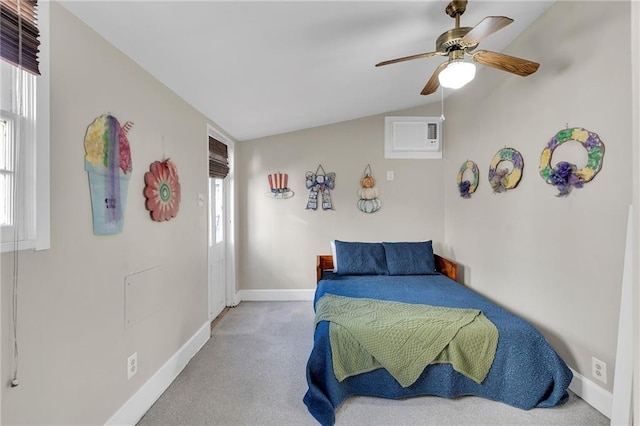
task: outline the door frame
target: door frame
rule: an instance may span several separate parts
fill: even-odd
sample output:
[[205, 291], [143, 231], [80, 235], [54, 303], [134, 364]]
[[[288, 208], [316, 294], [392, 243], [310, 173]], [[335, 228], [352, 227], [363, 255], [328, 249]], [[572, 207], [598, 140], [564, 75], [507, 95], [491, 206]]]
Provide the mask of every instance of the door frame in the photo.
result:
[[[235, 207], [234, 162], [234, 141], [219, 130], [210, 124], [207, 124], [206, 144], [207, 156], [207, 188], [209, 188], [208, 162], [209, 144], [209, 137], [212, 137], [228, 146], [229, 173], [224, 180], [224, 190], [225, 194], [224, 207], [225, 222], [224, 226], [225, 240], [225, 261], [226, 265], [225, 278], [225, 306], [237, 306], [235, 263]], [[208, 252], [207, 259], [207, 312], [211, 311], [209, 306], [210, 294], [212, 290], [211, 286], [209, 256]], [[207, 189], [207, 207], [208, 223], [207, 228], [208, 236], [211, 231], [209, 228], [209, 217], [212, 213], [209, 211], [210, 199], [210, 191]], [[207, 243], [207, 251], [209, 251], [209, 247]], [[209, 318], [210, 321], [215, 318]]]

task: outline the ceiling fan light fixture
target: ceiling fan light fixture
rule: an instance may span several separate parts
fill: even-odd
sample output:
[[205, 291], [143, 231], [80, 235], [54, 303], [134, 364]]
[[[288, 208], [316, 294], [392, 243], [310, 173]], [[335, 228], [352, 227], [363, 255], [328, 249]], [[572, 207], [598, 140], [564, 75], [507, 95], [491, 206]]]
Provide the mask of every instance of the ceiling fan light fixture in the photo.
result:
[[475, 64], [463, 61], [453, 61], [448, 64], [446, 68], [439, 73], [438, 78], [440, 85], [446, 88], [459, 89], [474, 79], [476, 70]]

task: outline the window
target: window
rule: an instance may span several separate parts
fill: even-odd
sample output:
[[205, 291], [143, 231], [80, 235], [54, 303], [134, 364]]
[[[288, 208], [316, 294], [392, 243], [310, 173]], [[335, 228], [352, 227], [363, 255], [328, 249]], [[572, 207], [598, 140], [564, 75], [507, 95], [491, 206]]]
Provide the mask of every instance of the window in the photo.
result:
[[[13, 180], [15, 169], [13, 162], [13, 154], [12, 150], [13, 146], [13, 121], [0, 115], [0, 146], [2, 149], [0, 152], [0, 184], [1, 194], [10, 194], [13, 187]], [[13, 222], [13, 207], [11, 201], [12, 197], [8, 196], [4, 196], [0, 198], [0, 226], [10, 226]]]
[[[4, 30], [2, 36], [3, 58], [0, 63], [0, 252], [27, 249], [44, 249], [50, 247], [49, 220], [49, 100], [48, 61], [48, 2], [41, 2], [38, 6], [38, 25], [40, 29], [40, 44], [39, 71], [42, 75], [36, 75], [38, 63], [34, 72], [32, 60], [22, 68], [15, 65], [16, 61], [4, 56], [7, 51]], [[34, 3], [30, 2], [8, 3], [4, 0], [0, 0], [3, 8], [2, 24], [6, 16], [6, 5]]]
[[215, 223], [215, 244], [218, 244], [224, 241], [224, 181], [219, 178], [214, 178], [214, 183], [215, 211], [214, 213]]
[[[22, 247], [26, 242], [34, 240], [35, 227], [33, 209], [34, 199], [33, 182], [35, 158], [33, 154], [35, 143], [35, 76], [3, 61], [0, 65], [3, 91], [0, 100], [0, 127], [2, 131], [2, 137], [0, 141], [0, 180], [3, 190], [0, 202], [1, 216], [0, 223], [3, 247], [9, 242], [18, 241]], [[5, 86], [15, 90], [4, 90]]]

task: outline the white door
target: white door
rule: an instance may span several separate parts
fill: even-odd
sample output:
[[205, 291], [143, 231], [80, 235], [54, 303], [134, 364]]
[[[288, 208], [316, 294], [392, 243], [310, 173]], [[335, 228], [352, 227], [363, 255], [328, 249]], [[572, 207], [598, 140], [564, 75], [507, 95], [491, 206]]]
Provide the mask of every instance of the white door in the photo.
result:
[[209, 318], [211, 320], [218, 316], [226, 306], [226, 243], [227, 237], [225, 233], [225, 180], [218, 178], [209, 178], [209, 220], [208, 253], [209, 275]]

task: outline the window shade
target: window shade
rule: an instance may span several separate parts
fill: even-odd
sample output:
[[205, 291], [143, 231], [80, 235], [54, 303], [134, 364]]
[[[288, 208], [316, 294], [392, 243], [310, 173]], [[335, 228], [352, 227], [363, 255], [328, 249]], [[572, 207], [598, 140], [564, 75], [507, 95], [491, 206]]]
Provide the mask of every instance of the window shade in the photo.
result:
[[39, 75], [38, 50], [40, 42], [38, 39], [39, 35], [39, 30], [37, 24], [37, 0], [0, 0], [0, 57], [5, 60], [34, 74]]
[[219, 141], [212, 137], [209, 137], [209, 176], [213, 178], [225, 178], [228, 174], [229, 170], [228, 161], [228, 154], [227, 145]]

